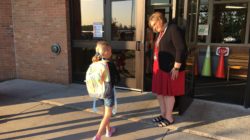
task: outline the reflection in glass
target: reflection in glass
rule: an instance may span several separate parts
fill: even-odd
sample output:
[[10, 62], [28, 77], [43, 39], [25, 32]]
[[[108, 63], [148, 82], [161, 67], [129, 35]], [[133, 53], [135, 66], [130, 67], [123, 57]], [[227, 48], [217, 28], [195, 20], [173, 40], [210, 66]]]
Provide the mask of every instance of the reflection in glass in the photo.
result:
[[[199, 13], [199, 25], [207, 25], [208, 23], [208, 0], [202, 0], [201, 3]], [[204, 35], [199, 35], [198, 33], [197, 40], [199, 42], [203, 42], [205, 43], [206, 41], [206, 37], [208, 36]]]
[[245, 37], [246, 22], [247, 10], [247, 6], [246, 2], [241, 4], [218, 4], [214, 5], [213, 23], [212, 34], [212, 42], [215, 43], [244, 43]]
[[128, 78], [135, 78], [135, 51], [123, 50], [112, 50], [112, 58], [116, 65], [118, 72], [120, 73], [121, 79]]
[[[92, 47], [91, 49], [83, 48], [74, 48], [73, 47], [72, 52], [75, 55], [72, 55], [72, 78], [74, 82], [78, 82], [83, 83], [85, 78], [86, 72], [88, 67], [92, 62], [92, 57], [94, 56], [95, 52], [95, 51]], [[135, 53], [134, 51], [124, 50], [114, 50], [113, 48], [112, 53], [112, 62], [113, 60], [116, 65], [117, 69], [118, 70], [122, 80], [126, 78], [135, 78]]]
[[92, 62], [91, 60], [95, 53], [95, 51], [94, 49], [80, 48], [73, 47], [72, 50], [72, 78], [74, 82], [78, 82], [83, 83], [84, 81], [86, 72], [88, 67]]
[[[81, 39], [88, 40], [98, 39], [102, 39], [103, 37], [103, 30], [104, 24], [103, 26], [104, 19], [103, 4], [103, 0], [80, 0], [81, 8]], [[98, 30], [94, 30], [101, 33], [97, 34], [97, 37], [94, 37], [94, 31], [93, 27], [94, 25], [98, 25], [102, 26], [102, 31], [101, 28], [98, 28]], [[100, 26], [95, 26], [95, 28], [98, 27]]]
[[111, 33], [111, 37], [113, 41], [134, 41], [135, 39], [135, 1], [133, 0], [125, 0], [121, 1], [112, 1], [112, 22], [111, 29], [112, 29]]

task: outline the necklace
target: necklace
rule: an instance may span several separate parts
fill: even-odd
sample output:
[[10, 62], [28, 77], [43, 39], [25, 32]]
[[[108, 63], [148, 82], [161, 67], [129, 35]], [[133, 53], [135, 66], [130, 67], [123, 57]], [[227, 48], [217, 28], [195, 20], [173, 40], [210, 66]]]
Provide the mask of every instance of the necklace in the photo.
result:
[[161, 31], [155, 43], [156, 47], [159, 47], [159, 43], [165, 33], [167, 29], [167, 25], [162, 33]]
[[[167, 29], [167, 25], [162, 33], [161, 31], [155, 43], [155, 45], [158, 49], [159, 46], [159, 43], [161, 39], [165, 33]], [[157, 60], [157, 56], [154, 52], [154, 56], [153, 59], [156, 60]]]

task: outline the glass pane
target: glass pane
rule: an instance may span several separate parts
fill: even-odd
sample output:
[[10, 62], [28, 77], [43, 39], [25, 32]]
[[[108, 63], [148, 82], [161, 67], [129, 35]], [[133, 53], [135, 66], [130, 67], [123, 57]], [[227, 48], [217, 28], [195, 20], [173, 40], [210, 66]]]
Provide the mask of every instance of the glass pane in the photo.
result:
[[207, 31], [209, 31], [204, 29], [208, 29], [208, 0], [202, 0], [201, 3], [199, 11], [199, 21], [198, 32], [197, 41], [200, 42], [206, 42], [207, 34], [208, 36], [207, 32]]
[[244, 43], [245, 37], [246, 22], [247, 12], [247, 3], [243, 3], [239, 4], [218, 4], [214, 5], [213, 23], [212, 32], [212, 42], [215, 43]]
[[[92, 62], [91, 60], [95, 53], [95, 50], [92, 48], [72, 48], [72, 51], [74, 55], [72, 55], [72, 77], [74, 82], [84, 82], [85, 77], [87, 69]], [[112, 52], [112, 60], [115, 62], [117, 69], [119, 72], [122, 80], [126, 78], [135, 78], [135, 51], [125, 50], [117, 50], [113, 49]]]
[[103, 26], [104, 20], [104, 13], [103, 6], [104, 8], [103, 1], [104, 0], [82, 0], [80, 1], [81, 5], [81, 39], [88, 40], [94, 40], [103, 39], [103, 30], [104, 24]]
[[111, 39], [114, 41], [134, 41], [135, 39], [135, 6], [135, 1], [133, 0], [125, 0], [121, 1], [113, 1], [112, 4], [112, 15], [111, 35]]
[[135, 78], [135, 51], [125, 50], [114, 50], [113, 48], [112, 53], [112, 58], [116, 65], [118, 71], [119, 71], [121, 78], [121, 79], [128, 78]]
[[92, 63], [91, 60], [95, 53], [95, 51], [94, 49], [80, 48], [73, 47], [72, 50], [72, 78], [74, 82], [84, 82], [85, 76], [88, 66]]

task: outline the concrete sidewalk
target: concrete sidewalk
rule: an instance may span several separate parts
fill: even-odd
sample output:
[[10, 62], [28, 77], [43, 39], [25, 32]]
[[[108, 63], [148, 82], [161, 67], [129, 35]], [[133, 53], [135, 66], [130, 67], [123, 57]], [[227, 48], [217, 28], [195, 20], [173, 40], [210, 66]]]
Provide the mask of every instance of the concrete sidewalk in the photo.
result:
[[[159, 109], [157, 101], [153, 95], [132, 91], [118, 90], [118, 113], [113, 117], [114, 125], [120, 126], [119, 129], [124, 133], [118, 134], [113, 139], [152, 139], [167, 139], [171, 140], [171, 136], [179, 140], [181, 136], [186, 139], [211, 139], [228, 140], [233, 139], [246, 140], [250, 139], [250, 110], [240, 106], [218, 103], [195, 99], [187, 111], [181, 116], [175, 114], [175, 124], [165, 128], [161, 128], [155, 127], [151, 120], [155, 116], [159, 114]], [[67, 86], [63, 85], [25, 80], [20, 80], [16, 79], [0, 83], [0, 94], [1, 100], [0, 115], [1, 119], [0, 128], [0, 139], [21, 139], [30, 136], [34, 137], [34, 135], [27, 135], [23, 136], [23, 131], [19, 130], [30, 130], [31, 128], [25, 129], [25, 121], [18, 129], [14, 130], [15, 125], [12, 121], [14, 114], [21, 114], [32, 107], [34, 110], [31, 112], [40, 112], [35, 108], [40, 108], [40, 110], [51, 110], [52, 107], [57, 109], [55, 112], [59, 112], [64, 108], [59, 115], [59, 118], [53, 118], [54, 121], [60, 121], [55, 124], [62, 124], [69, 125], [75, 119], [88, 122], [89, 124], [84, 127], [86, 130], [86, 134], [81, 133], [84, 129], [80, 130], [78, 135], [74, 135], [75, 137], [80, 136], [76, 139], [85, 138], [91, 138], [96, 131], [101, 117], [102, 108], [99, 107], [99, 113], [93, 113], [91, 108], [92, 106], [92, 99], [88, 97], [85, 87], [80, 84], [72, 84]], [[51, 126], [45, 114], [42, 119], [47, 121], [41, 126], [34, 128], [42, 128], [45, 126]], [[11, 132], [22, 132], [22, 136], [18, 136], [9, 138]], [[59, 139], [72, 139], [72, 134], [70, 134], [65, 137], [56, 137]], [[82, 117], [87, 118], [92, 118], [85, 121]], [[165, 134], [171, 132], [172, 136]], [[68, 114], [64, 113], [65, 110], [70, 113]], [[39, 135], [45, 132], [37, 132]], [[43, 139], [53, 139], [46, 135], [48, 138]], [[24, 111], [20, 112], [20, 107]], [[65, 120], [60, 120], [61, 116]], [[31, 122], [35, 120], [27, 120]], [[93, 125], [90, 124], [94, 121]]]

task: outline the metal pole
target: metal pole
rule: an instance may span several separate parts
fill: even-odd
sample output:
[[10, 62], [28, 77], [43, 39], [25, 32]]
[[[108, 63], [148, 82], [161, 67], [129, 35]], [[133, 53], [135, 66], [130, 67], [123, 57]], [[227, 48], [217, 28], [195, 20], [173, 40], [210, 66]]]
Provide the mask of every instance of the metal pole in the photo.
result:
[[250, 50], [249, 48], [249, 53], [248, 68], [247, 81], [245, 91], [244, 106], [246, 108], [248, 108], [250, 104], [250, 67], [249, 69], [250, 65]]

